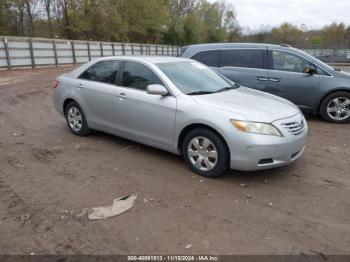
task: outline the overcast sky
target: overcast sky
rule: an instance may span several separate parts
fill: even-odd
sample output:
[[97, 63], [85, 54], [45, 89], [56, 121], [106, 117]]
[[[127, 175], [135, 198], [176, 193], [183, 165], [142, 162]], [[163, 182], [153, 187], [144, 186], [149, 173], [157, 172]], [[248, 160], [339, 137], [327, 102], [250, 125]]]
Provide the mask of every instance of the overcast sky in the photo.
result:
[[252, 30], [257, 30], [262, 24], [268, 27], [272, 27], [280, 24], [286, 21], [298, 25], [305, 24], [308, 29], [318, 29], [334, 21], [339, 22], [343, 22], [350, 25], [350, 0], [267, 0], [226, 0], [234, 5], [239, 23], [243, 28], [248, 26]]

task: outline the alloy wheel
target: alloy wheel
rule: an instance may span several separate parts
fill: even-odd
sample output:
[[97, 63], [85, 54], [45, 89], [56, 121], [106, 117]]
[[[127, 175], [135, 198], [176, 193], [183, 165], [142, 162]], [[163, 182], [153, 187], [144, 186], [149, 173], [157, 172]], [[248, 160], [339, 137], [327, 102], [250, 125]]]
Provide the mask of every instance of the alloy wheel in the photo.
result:
[[350, 99], [349, 99], [345, 97], [336, 97], [328, 103], [327, 108], [327, 112], [328, 116], [334, 120], [341, 121], [349, 118], [350, 116]]
[[82, 116], [80, 110], [76, 107], [72, 106], [74, 107], [70, 107], [67, 113], [67, 117], [70, 128], [76, 132], [79, 132], [82, 127]]

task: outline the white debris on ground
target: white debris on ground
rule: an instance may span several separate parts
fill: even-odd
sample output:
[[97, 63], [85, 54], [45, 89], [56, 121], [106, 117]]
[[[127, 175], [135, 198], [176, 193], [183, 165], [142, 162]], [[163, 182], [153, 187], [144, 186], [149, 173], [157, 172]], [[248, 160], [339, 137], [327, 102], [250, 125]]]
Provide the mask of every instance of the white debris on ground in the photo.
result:
[[132, 194], [132, 195], [121, 197], [113, 200], [113, 204], [110, 206], [100, 207], [96, 207], [92, 208], [91, 213], [88, 214], [88, 219], [90, 220], [94, 220], [103, 219], [116, 216], [125, 212], [131, 208], [132, 208], [137, 197], [137, 194]]

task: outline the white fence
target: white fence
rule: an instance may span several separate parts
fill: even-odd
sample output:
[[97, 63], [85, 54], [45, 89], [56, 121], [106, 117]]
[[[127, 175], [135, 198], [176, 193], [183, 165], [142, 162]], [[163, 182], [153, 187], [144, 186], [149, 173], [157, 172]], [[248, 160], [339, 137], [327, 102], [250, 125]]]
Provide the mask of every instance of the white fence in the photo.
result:
[[31, 67], [33, 68], [41, 66], [55, 66], [69, 64], [81, 64], [103, 56], [126, 55], [154, 55], [177, 56], [180, 54], [180, 47], [175, 46], [146, 44], [126, 43], [102, 42], [91, 41], [69, 40], [55, 39], [35, 38], [13, 37], [0, 36], [0, 68], [12, 70], [10, 69], [17, 67]]

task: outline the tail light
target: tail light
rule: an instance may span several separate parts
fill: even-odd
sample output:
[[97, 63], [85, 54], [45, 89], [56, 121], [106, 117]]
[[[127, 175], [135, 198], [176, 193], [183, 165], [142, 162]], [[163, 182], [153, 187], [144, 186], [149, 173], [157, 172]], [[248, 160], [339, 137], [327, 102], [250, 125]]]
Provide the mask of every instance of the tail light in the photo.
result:
[[52, 82], [53, 88], [55, 88], [59, 85], [59, 81], [57, 80], [55, 80]]

